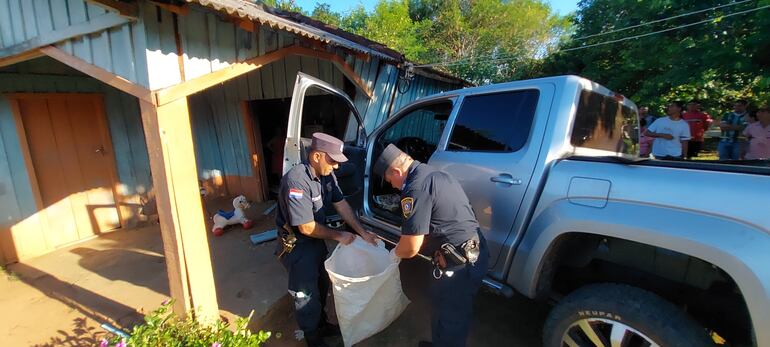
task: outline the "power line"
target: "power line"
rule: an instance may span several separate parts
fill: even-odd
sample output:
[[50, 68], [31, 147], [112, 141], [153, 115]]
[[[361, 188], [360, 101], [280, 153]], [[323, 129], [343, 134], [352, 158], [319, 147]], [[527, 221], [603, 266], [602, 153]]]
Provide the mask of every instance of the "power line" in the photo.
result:
[[692, 23], [648, 33], [644, 34], [636, 35], [619, 39], [607, 41], [599, 43], [560, 50], [556, 52], [566, 52], [598, 46], [620, 42], [628, 40], [636, 39], [657, 34], [671, 31], [706, 23], [711, 22], [715, 20], [734, 16], [753, 12], [770, 7], [770, 5], [766, 5], [760, 7], [736, 12], [707, 19]]
[[[653, 32], [637, 35], [622, 38], [588, 45], [558, 50], [550, 53], [553, 54], [563, 52], [574, 51], [589, 48], [631, 40], [684, 28], [711, 22], [715, 20], [753, 12], [768, 8], [770, 8], [770, 5], [766, 5], [760, 7], [736, 12], [724, 15], [714, 17], [696, 22], [686, 24]], [[414, 66], [419, 68], [426, 67], [442, 66], [446, 67], [449, 66], [462, 65], [475, 58], [466, 58], [454, 61], [420, 65]], [[477, 60], [476, 63], [491, 63], [509, 60], [513, 58], [517, 58], [517, 56], [504, 56], [504, 55], [497, 58], [488, 60]]]
[[662, 22], [669, 20], [688, 16], [717, 9], [737, 5], [748, 2], [753, 0], [743, 0], [737, 2], [726, 4], [700, 10], [690, 12], [665, 18], [642, 23], [618, 29], [585, 36], [573, 39], [573, 40], [577, 41], [584, 40], [589, 38], [601, 36], [619, 32]]

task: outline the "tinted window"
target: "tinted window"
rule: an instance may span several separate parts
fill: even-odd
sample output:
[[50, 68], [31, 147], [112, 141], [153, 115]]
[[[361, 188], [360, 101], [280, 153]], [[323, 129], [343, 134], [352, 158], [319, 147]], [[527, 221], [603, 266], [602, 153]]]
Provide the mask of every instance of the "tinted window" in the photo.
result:
[[539, 94], [536, 89], [466, 97], [458, 114], [448, 145], [448, 150], [461, 151], [480, 151], [513, 152], [522, 148], [527, 140], [535, 113]]
[[318, 132], [323, 132], [341, 139], [347, 143], [355, 143], [357, 139], [359, 125], [358, 121], [346, 100], [342, 97], [315, 86], [311, 86], [307, 91], [303, 101], [302, 118], [302, 132], [301, 136], [305, 138], [311, 138], [313, 133]]
[[622, 104], [620, 100], [613, 97], [586, 90], [581, 93], [571, 137], [571, 143], [575, 146], [631, 154], [635, 154], [639, 138], [633, 134], [638, 133], [636, 111], [629, 107]]

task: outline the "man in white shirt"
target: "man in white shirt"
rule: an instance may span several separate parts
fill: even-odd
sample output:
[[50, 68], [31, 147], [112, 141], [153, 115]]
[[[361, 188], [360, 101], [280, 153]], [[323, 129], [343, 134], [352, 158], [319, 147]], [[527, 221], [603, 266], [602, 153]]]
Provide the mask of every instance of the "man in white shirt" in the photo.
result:
[[687, 151], [688, 142], [691, 137], [689, 126], [682, 118], [682, 105], [676, 102], [673, 102], [667, 106], [667, 117], [660, 118], [650, 125], [644, 135], [654, 138], [652, 153], [656, 159], [667, 160], [680, 160]]

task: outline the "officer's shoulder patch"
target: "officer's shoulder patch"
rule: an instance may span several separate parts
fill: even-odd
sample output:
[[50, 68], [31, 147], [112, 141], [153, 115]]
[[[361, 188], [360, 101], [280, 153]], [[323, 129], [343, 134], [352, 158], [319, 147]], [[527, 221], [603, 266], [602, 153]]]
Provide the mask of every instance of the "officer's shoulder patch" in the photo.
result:
[[411, 197], [406, 197], [401, 200], [401, 205], [403, 216], [408, 219], [411, 215], [413, 211], [414, 207], [414, 199]]
[[304, 194], [304, 192], [302, 189], [290, 188], [289, 193], [289, 197], [295, 199], [302, 199]]

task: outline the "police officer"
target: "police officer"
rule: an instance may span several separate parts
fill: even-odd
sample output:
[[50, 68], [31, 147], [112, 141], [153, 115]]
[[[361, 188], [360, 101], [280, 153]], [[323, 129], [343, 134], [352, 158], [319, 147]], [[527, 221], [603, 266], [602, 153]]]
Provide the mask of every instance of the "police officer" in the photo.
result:
[[334, 240], [346, 245], [352, 242], [355, 237], [351, 232], [333, 230], [324, 225], [325, 219], [324, 206], [332, 204], [343, 220], [365, 240], [376, 245], [376, 236], [361, 226], [348, 203], [344, 199], [333, 170], [338, 168], [338, 164], [348, 160], [342, 152], [343, 142], [332, 136], [322, 133], [315, 133], [312, 138], [311, 149], [305, 162], [292, 168], [282, 177], [279, 191], [276, 223], [281, 234], [281, 247], [278, 251], [280, 260], [288, 272], [288, 289], [294, 300], [296, 318], [298, 325], [303, 332], [308, 346], [325, 346], [323, 336], [339, 335], [339, 328], [326, 322], [324, 310], [329, 284], [329, 279], [323, 267], [323, 263], [328, 253], [324, 240]]
[[470, 327], [473, 298], [480, 287], [488, 265], [488, 253], [485, 241], [479, 230], [479, 225], [465, 193], [459, 183], [450, 174], [414, 160], [390, 143], [375, 163], [373, 171], [402, 192], [401, 206], [403, 215], [400, 240], [390, 254], [395, 258], [412, 258], [422, 249], [433, 256], [434, 270], [431, 286], [432, 342], [420, 342], [420, 346], [465, 346]]

